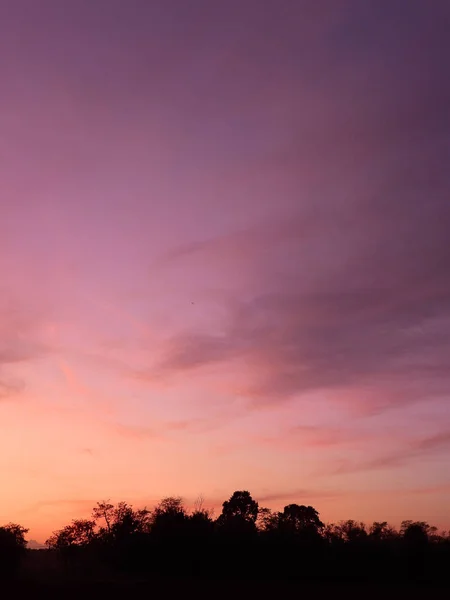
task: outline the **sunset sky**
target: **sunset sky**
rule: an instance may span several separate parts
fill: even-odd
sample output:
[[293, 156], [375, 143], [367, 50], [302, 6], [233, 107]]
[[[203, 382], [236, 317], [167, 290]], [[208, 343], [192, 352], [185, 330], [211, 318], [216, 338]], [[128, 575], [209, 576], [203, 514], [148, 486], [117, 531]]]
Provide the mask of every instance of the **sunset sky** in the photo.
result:
[[352, 518], [366, 521], [420, 519], [447, 529], [450, 525], [450, 82], [450, 2], [441, 0], [0, 0], [0, 524], [12, 520], [30, 528], [29, 537], [40, 541], [73, 518], [86, 516], [99, 499], [151, 505], [166, 495], [183, 495], [188, 505], [201, 493], [207, 506], [218, 506], [237, 489], [248, 489], [261, 505], [279, 508], [291, 502], [314, 505], [324, 521]]

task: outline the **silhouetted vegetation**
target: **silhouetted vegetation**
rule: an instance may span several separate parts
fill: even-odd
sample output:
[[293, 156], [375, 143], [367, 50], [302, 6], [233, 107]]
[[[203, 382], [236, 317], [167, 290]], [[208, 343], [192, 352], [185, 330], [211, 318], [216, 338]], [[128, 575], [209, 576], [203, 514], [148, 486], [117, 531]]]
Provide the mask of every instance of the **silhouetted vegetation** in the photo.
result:
[[51, 535], [47, 542], [48, 550], [26, 551], [25, 529], [13, 523], [0, 528], [0, 566], [3, 574], [26, 574], [28, 569], [36, 576], [82, 580], [147, 577], [244, 579], [259, 580], [291, 580], [333, 582], [375, 582], [408, 580], [430, 582], [445, 582], [450, 561], [450, 536], [423, 522], [404, 521], [398, 531], [386, 522], [375, 522], [369, 526], [351, 519], [334, 524], [324, 524], [315, 508], [291, 503], [279, 512], [260, 507], [248, 491], [237, 491], [223, 503], [221, 514], [217, 518], [198, 501], [192, 511], [187, 510], [180, 497], [165, 498], [153, 509], [136, 509], [123, 501], [115, 505], [107, 501], [99, 502], [94, 508], [90, 519], [77, 519]]
[[25, 536], [28, 530], [17, 524], [10, 523], [0, 528], [0, 576], [15, 576], [26, 550], [26, 541]]

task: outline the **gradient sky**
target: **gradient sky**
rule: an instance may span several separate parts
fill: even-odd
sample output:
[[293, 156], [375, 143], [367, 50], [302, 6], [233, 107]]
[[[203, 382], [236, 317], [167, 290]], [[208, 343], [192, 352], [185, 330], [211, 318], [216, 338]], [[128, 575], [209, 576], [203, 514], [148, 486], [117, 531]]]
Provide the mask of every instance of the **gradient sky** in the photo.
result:
[[180, 494], [190, 503], [202, 493], [208, 506], [217, 506], [236, 489], [248, 489], [260, 503], [277, 509], [290, 502], [314, 504], [325, 521], [343, 519], [379, 520], [424, 519], [444, 528], [450, 526], [450, 79], [448, 75], [450, 8], [448, 0], [0, 0], [0, 522], [13, 520], [31, 528], [30, 536], [41, 541], [54, 529], [88, 513], [98, 499], [151, 505], [165, 495]]

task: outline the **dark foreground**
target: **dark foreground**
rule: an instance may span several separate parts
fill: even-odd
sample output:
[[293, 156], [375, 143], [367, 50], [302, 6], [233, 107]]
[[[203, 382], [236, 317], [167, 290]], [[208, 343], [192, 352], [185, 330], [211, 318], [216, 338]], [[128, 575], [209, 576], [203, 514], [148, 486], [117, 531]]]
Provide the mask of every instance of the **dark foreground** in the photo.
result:
[[148, 598], [156, 596], [167, 598], [212, 598], [216, 599], [287, 598], [361, 598], [365, 599], [378, 598], [384, 599], [446, 598], [449, 590], [447, 586], [428, 584], [391, 585], [326, 583], [273, 582], [261, 581], [174, 580], [166, 579], [142, 582], [99, 582], [95, 583], [67, 582], [41, 583], [35, 582], [16, 582], [3, 588], [2, 598], [25, 598], [29, 597], [46, 598], [75, 598], [79, 599], [100, 598], [126, 598], [130, 600], [136, 598]]
[[447, 586], [429, 583], [403, 584], [384, 584], [380, 585], [355, 583], [306, 583], [283, 581], [244, 581], [195, 579], [175, 580], [168, 578], [137, 582], [91, 582], [87, 583], [77, 582], [24, 582], [16, 581], [13, 586], [7, 585], [1, 596], [8, 598], [24, 598], [28, 597], [81, 599], [100, 598], [148, 598], [156, 596], [167, 598], [212, 598], [216, 599], [289, 598], [356, 598], [369, 599], [381, 598], [382, 600], [407, 598], [411, 599], [446, 598], [449, 590]]

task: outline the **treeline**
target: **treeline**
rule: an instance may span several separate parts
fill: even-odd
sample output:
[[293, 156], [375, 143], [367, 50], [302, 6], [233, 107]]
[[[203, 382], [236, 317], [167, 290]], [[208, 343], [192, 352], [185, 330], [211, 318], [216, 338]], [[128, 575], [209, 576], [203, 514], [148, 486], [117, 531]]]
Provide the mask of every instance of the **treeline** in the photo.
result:
[[[40, 555], [42, 564], [53, 564], [53, 572], [65, 577], [94, 578], [113, 576], [146, 576], [242, 578], [274, 578], [336, 581], [414, 579], [433, 581], [445, 580], [450, 562], [450, 536], [423, 522], [404, 521], [399, 531], [384, 522], [375, 522], [369, 526], [353, 520], [343, 521], [336, 524], [324, 524], [313, 507], [289, 503], [280, 513], [260, 507], [248, 491], [236, 491], [222, 506], [221, 514], [217, 518], [198, 501], [193, 511], [188, 512], [180, 498], [165, 498], [153, 509], [135, 509], [124, 501], [115, 505], [105, 501], [97, 504], [90, 519], [78, 519], [53, 534], [46, 542], [48, 550], [33, 552]], [[0, 568], [8, 573], [19, 572], [27, 556], [25, 536], [27, 529], [11, 524], [0, 529]], [[42, 560], [44, 553], [48, 562]]]

